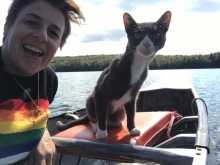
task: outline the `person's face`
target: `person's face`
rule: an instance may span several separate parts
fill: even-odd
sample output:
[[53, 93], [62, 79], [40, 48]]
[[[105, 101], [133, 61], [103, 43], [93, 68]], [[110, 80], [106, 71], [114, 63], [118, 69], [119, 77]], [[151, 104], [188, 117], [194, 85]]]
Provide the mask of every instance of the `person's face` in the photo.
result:
[[54, 7], [46, 1], [42, 0], [38, 0], [23, 8], [18, 15], [14, 23], [8, 28], [6, 23], [5, 27], [6, 39], [2, 47], [2, 53], [3, 59], [5, 63], [6, 70], [13, 74], [23, 76], [29, 76], [34, 74], [43, 69], [48, 65], [52, 58], [55, 54], [60, 45], [61, 39], [64, 32], [65, 24], [65, 19], [63, 14], [59, 9]]

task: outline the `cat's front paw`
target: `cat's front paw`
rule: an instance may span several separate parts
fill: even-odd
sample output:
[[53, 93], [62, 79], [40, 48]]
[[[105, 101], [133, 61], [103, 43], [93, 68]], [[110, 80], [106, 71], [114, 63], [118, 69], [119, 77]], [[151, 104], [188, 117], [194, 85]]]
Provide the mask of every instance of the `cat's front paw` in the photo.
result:
[[108, 135], [107, 130], [104, 130], [104, 131], [100, 129], [99, 130], [98, 123], [91, 123], [93, 128], [93, 131], [96, 135], [96, 139], [103, 139], [107, 137]]
[[130, 135], [140, 135], [141, 133], [141, 128], [136, 126], [137, 127], [133, 128], [130, 132]]
[[98, 129], [96, 133], [96, 139], [101, 139], [99, 140], [106, 138], [108, 135], [107, 130], [103, 130], [105, 131]]
[[98, 132], [97, 131], [97, 123], [91, 123], [93, 130], [94, 133]]

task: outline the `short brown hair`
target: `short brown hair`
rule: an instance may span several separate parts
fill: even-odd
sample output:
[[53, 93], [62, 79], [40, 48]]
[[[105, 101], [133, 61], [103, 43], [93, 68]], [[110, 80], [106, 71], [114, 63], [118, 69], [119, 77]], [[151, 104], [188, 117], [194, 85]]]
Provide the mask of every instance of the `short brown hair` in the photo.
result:
[[[61, 10], [61, 11], [64, 15], [65, 19], [65, 28], [64, 33], [61, 39], [60, 47], [61, 49], [66, 42], [67, 37], [70, 35], [71, 31], [71, 27], [70, 22], [73, 22], [79, 25], [81, 25], [81, 20], [85, 21], [85, 19], [80, 9], [79, 5], [78, 5], [73, 1], [75, 0], [44, 0], [50, 3], [52, 5], [56, 7]], [[9, 8], [7, 17], [6, 18], [6, 24], [8, 27], [12, 26], [17, 16], [22, 9], [26, 6], [37, 0], [13, 0]], [[4, 31], [3, 38], [3, 44], [7, 36], [6, 35]]]

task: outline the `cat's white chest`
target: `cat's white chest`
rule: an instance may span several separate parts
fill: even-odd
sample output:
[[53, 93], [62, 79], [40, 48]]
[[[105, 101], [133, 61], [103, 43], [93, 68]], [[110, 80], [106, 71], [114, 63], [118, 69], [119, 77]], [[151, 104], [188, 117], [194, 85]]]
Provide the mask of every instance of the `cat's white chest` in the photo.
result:
[[123, 105], [131, 100], [131, 95], [130, 97], [131, 93], [131, 89], [129, 90], [118, 100], [114, 100], [113, 99], [112, 104], [114, 111], [123, 106], [125, 106]]
[[134, 56], [134, 58], [131, 68], [131, 79], [130, 84], [132, 85], [137, 82], [140, 78], [140, 77], [145, 69], [146, 69], [146, 65], [148, 62], [148, 58], [144, 57], [136, 52]]

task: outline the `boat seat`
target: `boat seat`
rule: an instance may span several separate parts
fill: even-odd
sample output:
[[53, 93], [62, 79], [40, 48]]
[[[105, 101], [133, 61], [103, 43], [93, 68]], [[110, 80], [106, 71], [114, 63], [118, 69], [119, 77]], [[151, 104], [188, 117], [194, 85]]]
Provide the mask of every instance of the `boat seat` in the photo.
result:
[[154, 147], [159, 148], [179, 148], [177, 147], [181, 148], [183, 146], [187, 146], [189, 148], [194, 148], [195, 143], [196, 139], [196, 134], [181, 134], [177, 135], [167, 140], [156, 146]]
[[[128, 130], [127, 129], [126, 122], [126, 118], [123, 122], [123, 125], [120, 127], [115, 127], [109, 126], [107, 129], [108, 135], [105, 139], [99, 140], [96, 139], [90, 123], [88, 124], [84, 124], [72, 127], [55, 135], [54, 137], [61, 138], [71, 138], [85, 140], [97, 141], [101, 143], [115, 143], [126, 144], [135, 143], [140, 146], [151, 146], [164, 134], [168, 131], [169, 133], [170, 127], [173, 123], [174, 118], [178, 115], [176, 112], [166, 112], [162, 111], [164, 112], [136, 112], [135, 119], [135, 124], [141, 128], [141, 134], [138, 136], [131, 136]], [[94, 155], [92, 153], [88, 153], [88, 156], [85, 152], [84, 154], [80, 153], [69, 153], [62, 152], [66, 154], [98, 158], [116, 160], [121, 160], [126, 161], [124, 160], [128, 158], [122, 158], [116, 155]], [[128, 160], [128, 162], [133, 162], [129, 160]]]

